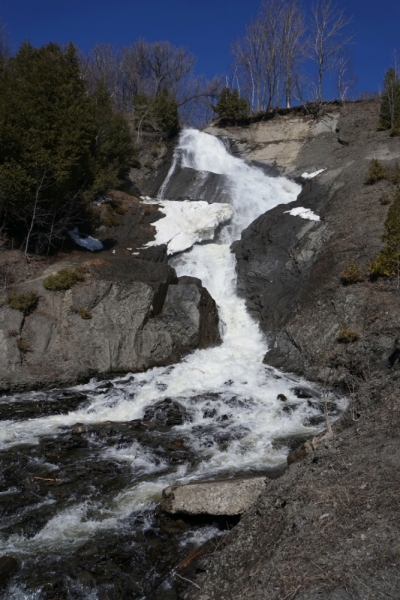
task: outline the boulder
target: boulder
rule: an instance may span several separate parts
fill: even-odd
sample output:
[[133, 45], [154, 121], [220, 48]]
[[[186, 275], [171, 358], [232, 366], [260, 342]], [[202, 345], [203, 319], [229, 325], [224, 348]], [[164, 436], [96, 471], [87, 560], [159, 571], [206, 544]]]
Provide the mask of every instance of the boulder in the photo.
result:
[[171, 514], [180, 513], [190, 515], [229, 516], [243, 515], [263, 492], [268, 481], [263, 477], [237, 479], [205, 481], [179, 486], [171, 486], [164, 489], [161, 506], [162, 510]]
[[140, 359], [142, 368], [168, 364], [179, 361], [181, 357], [196, 348], [205, 348], [220, 343], [218, 311], [215, 302], [205, 288], [195, 283], [180, 283], [174, 286], [169, 286], [162, 312], [156, 318], [149, 320], [137, 335], [135, 349]]
[[157, 365], [171, 364], [195, 348], [203, 348], [220, 342], [217, 307], [207, 290], [197, 283], [179, 284], [174, 269], [164, 264], [130, 258], [124, 262], [95, 259], [84, 281], [76, 284], [69, 290], [55, 292], [44, 289], [41, 279], [14, 286], [16, 292], [36, 291], [40, 297], [37, 307], [31, 314], [24, 317], [23, 313], [10, 307], [5, 294], [0, 299], [0, 391], [23, 390], [53, 385], [72, 384], [102, 373], [139, 371]]

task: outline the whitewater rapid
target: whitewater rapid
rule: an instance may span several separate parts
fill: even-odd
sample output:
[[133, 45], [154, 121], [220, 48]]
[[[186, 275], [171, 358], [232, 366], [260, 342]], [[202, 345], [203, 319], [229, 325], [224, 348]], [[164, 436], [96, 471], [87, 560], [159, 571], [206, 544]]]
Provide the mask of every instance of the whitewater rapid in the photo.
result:
[[[154, 368], [146, 372], [113, 380], [114, 387], [107, 392], [96, 393], [96, 381], [75, 388], [89, 394], [90, 402], [80, 409], [69, 413], [16, 422], [10, 421], [0, 423], [0, 447], [7, 448], [24, 444], [37, 444], [41, 436], [53, 434], [77, 423], [126, 422], [142, 418], [147, 408], [166, 398], [171, 398], [185, 409], [190, 418], [174, 428], [197, 455], [198, 461], [194, 467], [187, 464], [172, 467], [155, 458], [150, 449], [142, 449], [138, 441], [128, 447], [98, 449], [103, 456], [128, 463], [132, 470], [132, 484], [114, 497], [92, 502], [77, 502], [58, 514], [35, 536], [28, 541], [22, 536], [15, 535], [3, 540], [0, 553], [39, 551], [62, 545], [67, 548], [105, 528], [118, 528], [120, 520], [135, 511], [147, 509], [160, 498], [161, 490], [167, 485], [220, 475], [267, 473], [282, 466], [286, 462], [287, 448], [284, 441], [292, 437], [317, 433], [323, 426], [311, 426], [308, 419], [317, 413], [312, 404], [296, 395], [294, 389], [298, 386], [314, 387], [299, 377], [285, 375], [263, 364], [263, 358], [268, 349], [267, 342], [258, 325], [247, 312], [244, 300], [238, 297], [236, 290], [236, 263], [229, 246], [256, 217], [277, 205], [293, 202], [300, 192], [300, 186], [282, 177], [272, 178], [244, 161], [230, 155], [221, 141], [210, 135], [194, 130], [186, 130], [182, 134], [167, 181], [172, 177], [177, 164], [204, 172], [218, 173], [227, 176], [227, 188], [231, 209], [223, 214], [231, 219], [222, 226], [214, 242], [197, 245], [196, 228], [191, 220], [192, 247], [171, 260], [179, 276], [188, 275], [199, 277], [218, 305], [222, 342], [220, 346], [194, 352], [174, 366]], [[279, 393], [286, 396], [287, 404], [278, 399]], [[179, 231], [185, 233], [185, 226], [180, 223]], [[221, 431], [225, 440], [221, 444]]]

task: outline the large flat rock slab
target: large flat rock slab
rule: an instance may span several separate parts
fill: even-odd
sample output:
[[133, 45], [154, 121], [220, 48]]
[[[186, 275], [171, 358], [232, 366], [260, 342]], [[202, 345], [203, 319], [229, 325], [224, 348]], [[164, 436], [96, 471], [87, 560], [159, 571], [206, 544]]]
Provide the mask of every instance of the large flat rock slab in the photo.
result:
[[259, 497], [265, 489], [268, 480], [264, 477], [249, 478], [225, 480], [206, 481], [179, 486], [170, 486], [163, 490], [163, 496], [161, 506], [163, 511], [173, 514], [180, 513], [190, 515], [233, 516], [244, 514]]
[[[193, 350], [220, 344], [218, 309], [214, 300], [200, 282], [178, 282], [175, 271], [167, 265], [150, 263], [149, 282], [131, 280], [127, 274], [122, 282], [108, 279], [108, 265], [102, 281], [87, 273], [85, 282], [76, 283], [70, 290], [53, 292], [45, 289], [41, 279], [14, 286], [12, 292], [23, 293], [35, 291], [39, 298], [36, 309], [27, 316], [9, 306], [6, 293], [0, 294], [0, 391], [22, 391], [34, 388], [72, 384], [103, 373], [138, 372], [154, 366], [174, 363]], [[164, 278], [150, 279], [156, 270], [159, 266]], [[21, 339], [26, 345], [25, 353], [17, 344]], [[146, 271], [146, 263], [140, 274]]]

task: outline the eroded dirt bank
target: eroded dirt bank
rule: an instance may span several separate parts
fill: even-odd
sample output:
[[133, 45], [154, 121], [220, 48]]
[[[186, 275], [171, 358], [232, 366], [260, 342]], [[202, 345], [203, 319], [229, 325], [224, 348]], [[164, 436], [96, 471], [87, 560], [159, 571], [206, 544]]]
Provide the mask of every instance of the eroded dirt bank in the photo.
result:
[[[371, 158], [378, 158], [385, 167], [393, 168], [400, 157], [400, 141], [376, 130], [379, 103], [369, 101], [329, 106], [314, 120], [309, 117], [278, 117], [274, 121], [255, 123], [247, 129], [210, 127], [207, 131], [230, 138], [234, 151], [251, 159], [274, 163], [293, 178], [325, 168], [323, 173], [305, 183], [301, 196], [290, 208], [304, 206], [320, 216], [320, 221], [308, 221], [287, 213], [288, 207], [279, 207], [258, 218], [233, 246], [238, 259], [238, 284], [241, 293], [269, 338], [271, 349], [264, 361], [340, 388], [351, 398], [347, 415], [335, 425], [333, 437], [327, 439], [303, 461], [291, 466], [284, 476], [268, 485], [267, 491], [213, 555], [185, 574], [194, 584], [184, 597], [205, 600], [241, 598], [302, 599], [398, 598], [400, 586], [399, 501], [400, 366], [398, 361], [400, 332], [400, 294], [396, 280], [370, 280], [367, 267], [379, 252], [388, 206], [379, 202], [381, 197], [395, 188], [388, 180], [365, 186], [365, 175]], [[362, 270], [362, 281], [344, 286], [339, 276], [353, 260]], [[345, 326], [359, 334], [353, 343], [339, 343], [338, 336]]]

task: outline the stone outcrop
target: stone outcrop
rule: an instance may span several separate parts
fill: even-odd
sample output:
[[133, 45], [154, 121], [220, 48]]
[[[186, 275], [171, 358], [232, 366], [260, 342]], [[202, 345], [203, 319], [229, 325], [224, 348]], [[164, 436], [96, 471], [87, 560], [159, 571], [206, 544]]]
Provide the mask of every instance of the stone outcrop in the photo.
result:
[[85, 281], [75, 284], [70, 290], [55, 292], [46, 290], [42, 284], [44, 277], [66, 264], [58, 263], [36, 280], [13, 286], [12, 291], [18, 293], [36, 291], [39, 296], [37, 308], [28, 316], [8, 306], [6, 293], [0, 299], [0, 349], [2, 360], [0, 367], [0, 390], [14, 390], [53, 385], [70, 384], [101, 373], [138, 371], [157, 365], [171, 364], [194, 349], [219, 343], [218, 314], [215, 302], [200, 282], [179, 283], [174, 269], [165, 264], [131, 258], [127, 259], [109, 256], [104, 258], [99, 256], [84, 263], [86, 270]]
[[180, 486], [171, 486], [163, 490], [162, 510], [171, 514], [201, 515], [216, 516], [234, 516], [244, 514], [265, 490], [268, 480], [262, 477], [225, 480], [203, 481]]
[[194, 169], [176, 164], [173, 175], [167, 184], [164, 190], [164, 197], [174, 199], [183, 198], [193, 200], [204, 200], [210, 203], [224, 203], [229, 202], [229, 189], [227, 185], [228, 176], [221, 174], [204, 171], [197, 171]]

